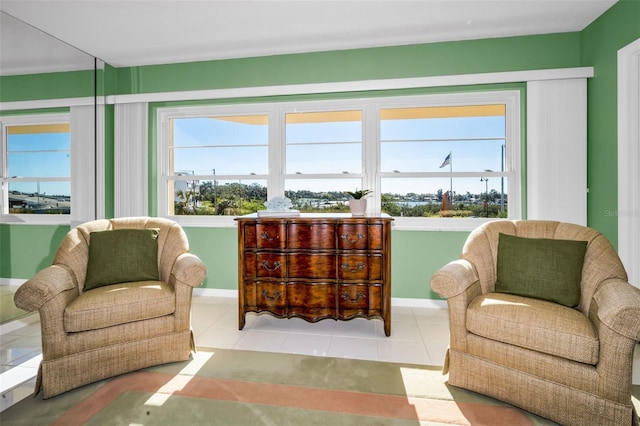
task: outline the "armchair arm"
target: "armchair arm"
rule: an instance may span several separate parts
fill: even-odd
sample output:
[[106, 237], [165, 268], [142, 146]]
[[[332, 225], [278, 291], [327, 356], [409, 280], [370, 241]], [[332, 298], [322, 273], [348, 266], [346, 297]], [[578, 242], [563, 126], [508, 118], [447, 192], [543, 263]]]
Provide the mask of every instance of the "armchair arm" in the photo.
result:
[[630, 339], [636, 341], [640, 341], [640, 289], [634, 287], [622, 279], [615, 278], [603, 282], [593, 297], [593, 303], [597, 304], [597, 315], [599, 320], [608, 327], [617, 333]]
[[39, 310], [45, 303], [51, 300], [64, 291], [76, 289], [77, 285], [75, 279], [71, 271], [63, 265], [52, 265], [40, 271], [30, 279], [21, 285], [16, 292], [14, 296], [14, 302], [18, 308], [31, 312]]
[[475, 272], [473, 267], [470, 262], [464, 259], [460, 259], [451, 262], [439, 269], [431, 278], [430, 284], [432, 289], [442, 297], [447, 299], [465, 293], [473, 284], [478, 282], [478, 277]]
[[[441, 296], [447, 299], [449, 314], [450, 348], [462, 351], [467, 351], [467, 338], [468, 332], [466, 328], [467, 307], [472, 300], [481, 293], [480, 283], [472, 264], [463, 258], [449, 263], [437, 271], [432, 277], [430, 282], [431, 288]], [[448, 354], [445, 361], [444, 375], [448, 370]]]
[[195, 255], [190, 253], [182, 253], [176, 260], [171, 273], [171, 279], [173, 285], [180, 283], [188, 285], [192, 287], [196, 287], [202, 284], [206, 276], [206, 267], [202, 261]]

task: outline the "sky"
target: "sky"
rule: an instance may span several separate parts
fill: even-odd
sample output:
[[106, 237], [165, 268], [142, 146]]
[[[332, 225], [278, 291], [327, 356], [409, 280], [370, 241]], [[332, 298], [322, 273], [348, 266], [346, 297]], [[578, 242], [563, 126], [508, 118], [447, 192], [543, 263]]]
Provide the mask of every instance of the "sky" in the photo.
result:
[[[381, 171], [394, 174], [399, 177], [381, 179], [381, 193], [405, 194], [410, 193], [425, 194], [450, 189], [451, 178], [400, 178], [401, 172], [476, 172], [501, 170], [501, 152], [505, 134], [505, 118], [500, 116], [478, 117], [383, 120], [380, 127], [381, 149]], [[286, 173], [295, 175], [295, 179], [286, 180], [286, 189], [320, 191], [351, 191], [361, 188], [361, 179], [348, 175], [362, 173], [363, 125], [357, 121], [286, 124]], [[263, 124], [248, 124], [236, 121], [206, 118], [174, 118], [175, 171], [199, 175], [268, 175], [268, 126]], [[30, 177], [57, 177], [70, 175], [70, 142], [68, 133], [43, 133], [31, 135], [9, 135], [9, 176]], [[478, 194], [493, 189], [500, 192], [501, 179], [496, 177], [485, 181], [475, 178], [453, 178], [453, 192]], [[69, 182], [42, 182], [40, 186], [40, 193], [69, 195]], [[329, 172], [341, 175], [340, 179], [319, 182], [303, 178], [308, 174]], [[10, 189], [25, 192], [37, 192], [37, 183], [12, 183]], [[247, 179], [242, 182], [249, 184], [255, 182], [266, 186], [266, 180]], [[451, 153], [451, 164], [441, 168], [444, 160]]]

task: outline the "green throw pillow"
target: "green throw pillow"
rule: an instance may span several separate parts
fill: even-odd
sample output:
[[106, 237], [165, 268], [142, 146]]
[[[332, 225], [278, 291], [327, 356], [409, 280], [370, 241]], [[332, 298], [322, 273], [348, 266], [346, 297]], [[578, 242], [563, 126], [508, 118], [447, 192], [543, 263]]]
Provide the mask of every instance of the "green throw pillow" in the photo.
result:
[[158, 252], [157, 238], [160, 230], [152, 227], [145, 229], [122, 229], [92, 232], [90, 235], [89, 254], [84, 290], [90, 290], [102, 286], [125, 282], [152, 280], [159, 280], [158, 264], [157, 260]]
[[541, 299], [561, 304], [573, 308], [579, 304], [581, 295], [581, 281], [583, 264], [587, 245], [586, 241], [518, 237], [500, 233], [499, 238], [497, 261], [497, 280], [495, 284], [495, 292], [507, 293]]

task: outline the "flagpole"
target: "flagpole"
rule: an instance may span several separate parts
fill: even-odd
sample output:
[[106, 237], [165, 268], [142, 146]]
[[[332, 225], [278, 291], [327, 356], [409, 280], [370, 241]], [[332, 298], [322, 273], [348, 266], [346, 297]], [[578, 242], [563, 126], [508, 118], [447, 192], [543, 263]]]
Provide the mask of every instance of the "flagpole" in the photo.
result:
[[[453, 209], [453, 205], [452, 201], [453, 199], [453, 195], [452, 186], [453, 188], [452, 181], [452, 175], [450, 175], [450, 202], [451, 210]], [[450, 161], [449, 163], [450, 167], [450, 173], [452, 173], [452, 166], [453, 160], [452, 156], [452, 152], [451, 150], [449, 155]]]
[[453, 191], [453, 187], [452, 164], [452, 150], [445, 158], [443, 162], [440, 167], [441, 168], [445, 167], [448, 164], [450, 167], [450, 190], [448, 196], [446, 197], [448, 205], [444, 206], [444, 198], [441, 204], [443, 204], [442, 209], [446, 209], [451, 210], [453, 205], [452, 203]]

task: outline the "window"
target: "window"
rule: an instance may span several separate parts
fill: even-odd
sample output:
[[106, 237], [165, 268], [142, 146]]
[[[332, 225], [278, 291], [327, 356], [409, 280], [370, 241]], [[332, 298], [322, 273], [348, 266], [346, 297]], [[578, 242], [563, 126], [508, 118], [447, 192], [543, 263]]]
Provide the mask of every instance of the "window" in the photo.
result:
[[266, 180], [268, 173], [268, 129], [268, 116], [263, 114], [229, 115], [214, 115], [208, 116], [193, 116], [169, 118], [167, 122], [169, 130], [167, 172], [163, 186], [166, 190], [167, 211], [169, 215], [220, 215], [235, 216], [257, 211], [267, 199]]
[[340, 111], [285, 112], [286, 173], [285, 178], [285, 195], [292, 200], [293, 207], [303, 212], [348, 212], [346, 191], [352, 191], [362, 186], [363, 166], [362, 162], [363, 142], [363, 114], [361, 110], [344, 110]]
[[508, 205], [506, 186], [507, 174], [504, 161], [506, 144], [506, 108], [504, 104], [483, 104], [479, 105], [396, 108], [383, 108], [380, 112], [381, 177], [382, 211], [393, 216], [424, 217], [464, 217], [506, 218]]
[[69, 215], [71, 211], [71, 143], [69, 118], [67, 114], [2, 118], [2, 173], [0, 177], [2, 184], [2, 215]]
[[345, 100], [181, 108], [158, 108], [158, 119], [161, 137], [159, 153], [160, 215], [183, 216], [208, 216], [211, 223], [232, 223], [232, 219], [222, 216], [236, 216], [263, 209], [267, 198], [286, 196], [292, 200], [293, 207], [304, 212], [348, 212], [348, 192], [368, 188], [373, 192], [368, 198], [368, 213], [386, 213], [396, 217], [396, 225], [450, 227], [471, 229], [484, 219], [520, 217], [520, 104], [518, 91], [505, 91]]

